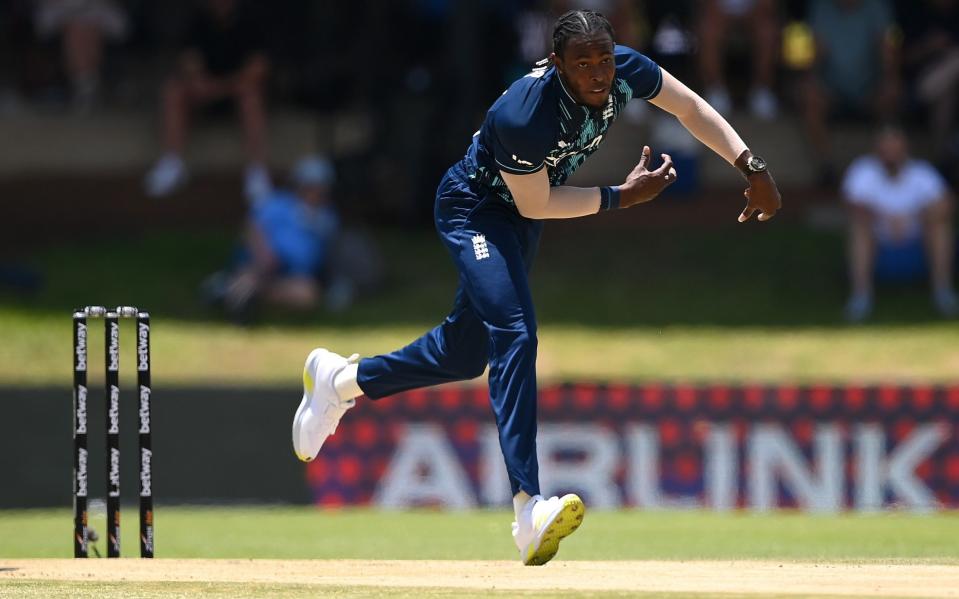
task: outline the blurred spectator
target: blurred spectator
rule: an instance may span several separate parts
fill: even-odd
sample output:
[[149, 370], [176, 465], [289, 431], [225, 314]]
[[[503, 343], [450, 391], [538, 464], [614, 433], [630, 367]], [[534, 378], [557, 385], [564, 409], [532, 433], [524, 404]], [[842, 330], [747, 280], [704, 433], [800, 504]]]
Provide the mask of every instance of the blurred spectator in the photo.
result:
[[158, 197], [171, 193], [186, 181], [187, 171], [182, 158], [191, 110], [199, 107], [232, 102], [238, 110], [244, 134], [248, 161], [244, 181], [244, 191], [250, 202], [270, 192], [271, 182], [266, 165], [266, 127], [265, 86], [268, 68], [260, 26], [237, 0], [205, 0], [204, 7], [194, 21], [176, 73], [164, 84], [162, 94], [162, 141], [165, 153], [148, 173], [144, 184], [149, 196]]
[[[695, 55], [697, 48], [695, 31], [697, 0], [676, 0], [668, 3], [648, 2], [644, 8], [648, 41], [641, 50], [662, 67], [680, 80], [686, 80], [695, 77]], [[702, 146], [672, 115], [660, 110], [650, 110], [648, 103], [634, 100], [627, 105], [625, 116], [634, 122], [649, 120], [649, 140], [652, 146], [672, 157], [677, 170], [684, 175], [667, 190], [667, 194], [682, 195], [697, 191], [700, 181], [699, 157]]]
[[339, 228], [339, 218], [330, 198], [334, 176], [333, 167], [325, 158], [307, 157], [297, 163], [292, 173], [293, 191], [276, 190], [267, 194], [253, 207], [246, 228], [244, 243], [234, 266], [229, 272], [217, 273], [204, 283], [203, 293], [211, 303], [222, 303], [232, 315], [242, 318], [256, 300], [297, 310], [308, 310], [317, 306], [322, 296], [321, 282], [328, 273], [331, 255]]
[[124, 39], [128, 30], [127, 14], [111, 0], [36, 0], [35, 25], [39, 38], [44, 39], [62, 36], [62, 60], [71, 88], [73, 105], [80, 112], [88, 112], [96, 104], [100, 87], [100, 75], [105, 39], [116, 41]]
[[721, 113], [727, 115], [732, 111], [732, 103], [723, 69], [723, 45], [730, 28], [734, 26], [742, 27], [753, 40], [750, 54], [752, 65], [752, 78], [749, 102], [751, 111], [755, 116], [767, 120], [775, 118], [778, 112], [778, 103], [773, 91], [778, 52], [778, 25], [777, 4], [775, 0], [704, 0], [700, 17], [700, 38], [699, 65], [706, 101]]
[[642, 3], [635, 0], [526, 0], [514, 3], [520, 8], [513, 18], [518, 39], [516, 58], [519, 62], [517, 76], [521, 76], [530, 70], [531, 65], [548, 56], [552, 50], [552, 26], [558, 16], [572, 9], [585, 9], [598, 11], [608, 18], [616, 34], [615, 43], [637, 48], [640, 46], [639, 32], [643, 18], [642, 12], [645, 8]]
[[684, 80], [695, 76], [692, 71], [693, 57], [697, 50], [697, 40], [694, 30], [696, 20], [695, 13], [694, 0], [677, 0], [669, 3], [655, 2], [648, 2], [644, 10], [647, 21], [648, 33], [648, 41], [641, 50], [676, 77]]
[[821, 184], [832, 184], [836, 177], [827, 122], [832, 115], [878, 118], [885, 123], [891, 121], [897, 112], [901, 95], [901, 85], [899, 73], [899, 51], [892, 32], [894, 25], [890, 8], [885, 0], [813, 0], [808, 17], [816, 45], [816, 59], [805, 80], [802, 107], [806, 130], [819, 164]]
[[892, 280], [906, 278], [925, 272], [927, 259], [932, 288], [933, 303], [943, 316], [956, 316], [959, 307], [952, 283], [952, 268], [955, 251], [952, 223], [953, 199], [942, 177], [929, 163], [909, 157], [907, 140], [903, 132], [889, 127], [878, 135], [874, 154], [858, 158], [848, 169], [842, 188], [844, 197], [850, 208], [849, 263], [852, 293], [846, 307], [846, 319], [855, 322], [862, 321], [870, 315], [873, 305], [873, 276]]
[[955, 161], [959, 152], [955, 128], [956, 105], [959, 100], [959, 0], [925, 0], [918, 2], [912, 1], [901, 7], [899, 18], [904, 34], [903, 63], [904, 69], [914, 88], [915, 95], [920, 102], [929, 107], [928, 120], [933, 142], [932, 151], [938, 162], [946, 166]]

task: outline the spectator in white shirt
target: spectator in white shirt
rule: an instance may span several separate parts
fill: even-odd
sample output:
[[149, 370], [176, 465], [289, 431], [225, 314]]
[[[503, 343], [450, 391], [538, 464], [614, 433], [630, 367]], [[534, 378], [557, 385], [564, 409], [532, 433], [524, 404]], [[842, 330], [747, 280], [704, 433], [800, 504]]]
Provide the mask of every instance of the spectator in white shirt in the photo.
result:
[[952, 284], [952, 271], [955, 248], [952, 223], [953, 205], [952, 195], [941, 175], [927, 162], [909, 157], [907, 137], [900, 129], [888, 128], [880, 133], [876, 142], [875, 153], [857, 158], [847, 171], [841, 189], [850, 209], [849, 256], [851, 295], [846, 307], [846, 319], [855, 322], [863, 321], [871, 314], [873, 306], [873, 276], [886, 265], [899, 261], [912, 250], [921, 258], [923, 245], [931, 282], [933, 303], [943, 316], [952, 317], [959, 313], [959, 303]]

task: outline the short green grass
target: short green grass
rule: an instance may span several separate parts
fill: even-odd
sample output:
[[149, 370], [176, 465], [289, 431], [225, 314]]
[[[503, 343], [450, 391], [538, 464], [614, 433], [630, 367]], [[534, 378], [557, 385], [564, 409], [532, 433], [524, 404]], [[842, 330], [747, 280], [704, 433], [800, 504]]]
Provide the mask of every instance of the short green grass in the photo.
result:
[[[772, 227], [725, 227], [676, 231], [588, 228], [549, 223], [531, 278], [540, 323], [539, 374], [544, 380], [669, 380], [743, 382], [951, 382], [959, 371], [959, 322], [944, 322], [934, 315], [923, 284], [881, 290], [875, 322], [857, 328], [844, 325], [840, 317], [844, 293], [841, 238], [838, 234], [811, 232], [786, 222]], [[44, 274], [46, 285], [37, 295], [26, 298], [0, 295], [0, 385], [69, 385], [70, 309], [76, 305], [112, 302], [147, 306], [154, 315], [154, 362], [157, 385], [278, 384], [295, 380], [304, 355], [315, 345], [366, 355], [390, 350], [411, 340], [443, 318], [453, 297], [456, 275], [444, 249], [431, 231], [378, 230], [372, 234], [387, 259], [388, 275], [381, 292], [364, 297], [345, 313], [298, 316], [269, 312], [254, 326], [238, 327], [200, 306], [196, 289], [203, 277], [225, 263], [233, 242], [230, 232], [156, 232], [140, 238], [91, 243], [68, 243], [36, 251], [27, 261]], [[91, 352], [100, 352], [101, 338], [91, 335]]]
[[[581, 529], [562, 546], [563, 560], [711, 559], [752, 559], [882, 561], [959, 564], [959, 514], [912, 515], [908, 514], [836, 515], [717, 513], [701, 511], [591, 511]], [[511, 560], [515, 552], [509, 530], [512, 514], [501, 511], [440, 512], [436, 511], [384, 511], [369, 509], [323, 510], [311, 507], [220, 507], [198, 508], [161, 506], [157, 511], [156, 556], [169, 558], [400, 559]], [[0, 558], [71, 557], [72, 516], [69, 510], [0, 510]], [[122, 529], [125, 556], [137, 556], [135, 508], [130, 505]], [[102, 515], [90, 523], [103, 533]]]

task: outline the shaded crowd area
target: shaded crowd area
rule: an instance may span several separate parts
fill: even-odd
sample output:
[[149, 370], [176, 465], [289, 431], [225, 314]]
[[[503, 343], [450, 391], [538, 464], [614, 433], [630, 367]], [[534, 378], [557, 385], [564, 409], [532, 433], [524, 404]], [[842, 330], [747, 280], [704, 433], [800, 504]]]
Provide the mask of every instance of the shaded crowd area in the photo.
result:
[[[551, 23], [568, 8], [596, 9], [609, 16], [617, 41], [644, 52], [699, 93], [731, 122], [753, 149], [766, 158], [783, 191], [784, 208], [778, 221], [812, 239], [829, 236], [839, 280], [815, 283], [849, 288], [846, 319], [865, 321], [873, 311], [872, 279], [928, 283], [935, 312], [951, 318], [959, 309], [952, 286], [955, 253], [953, 193], [959, 155], [955, 108], [959, 97], [959, 0], [682, 0], [667, 2], [632, 0], [508, 0], [288, 1], [278, 5], [256, 0], [7, 0], [0, 7], [0, 196], [10, 212], [0, 231], [0, 287], [26, 297], [48, 284], [35, 256], [58, 241], [99, 239], [176, 228], [230, 234], [219, 269], [187, 282], [203, 301], [245, 323], [250, 302], [263, 298], [302, 312], [347, 310], [357, 299], [382, 297], [398, 257], [375, 238], [382, 228], [430, 237], [433, 192], [444, 170], [462, 156], [485, 111], [510, 83], [551, 52]], [[737, 173], [690, 137], [675, 120], [636, 100], [573, 184], [612, 184], [626, 176], [644, 143], [672, 155], [681, 176], [669, 194], [636, 212], [598, 221], [622, 236], [635, 226], [665, 231], [714, 227], [736, 215], [743, 182]], [[742, 250], [730, 243], [713, 252], [717, 263]], [[896, 182], [923, 193], [892, 194]], [[707, 260], [691, 270], [715, 270]]]
[[[953, 0], [686, 0], [666, 3], [637, 0], [546, 0], [465, 2], [453, 0], [358, 1], [347, 4], [317, 0], [291, 0], [279, 8], [258, 0], [173, 0], [161, 3], [138, 0], [8, 0], [0, 9], [0, 113], [7, 119], [35, 111], [87, 114], [128, 109], [168, 112], [171, 95], [185, 94], [204, 108], [201, 117], [239, 111], [242, 128], [268, 127], [269, 114], [293, 107], [318, 115], [353, 116], [356, 142], [338, 150], [337, 160], [363, 164], [359, 195], [370, 196], [388, 182], [399, 213], [429, 193], [446, 165], [460, 155], [488, 105], [513, 81], [550, 52], [550, 28], [555, 18], [569, 8], [593, 8], [608, 15], [617, 32], [617, 41], [648, 54], [696, 90], [724, 115], [746, 113], [764, 122], [796, 117], [817, 167], [815, 183], [834, 184], [844, 165], [833, 163], [830, 122], [902, 123], [928, 135], [923, 151], [950, 177], [956, 156], [955, 110], [959, 45], [959, 5]], [[212, 79], [243, 79], [262, 103], [267, 124], [257, 125], [243, 114], [246, 89], [216, 92], [213, 85], [196, 86], [190, 70], [204, 71]], [[269, 148], [248, 139], [247, 163], [268, 163]], [[172, 145], [163, 132], [156, 155]]]

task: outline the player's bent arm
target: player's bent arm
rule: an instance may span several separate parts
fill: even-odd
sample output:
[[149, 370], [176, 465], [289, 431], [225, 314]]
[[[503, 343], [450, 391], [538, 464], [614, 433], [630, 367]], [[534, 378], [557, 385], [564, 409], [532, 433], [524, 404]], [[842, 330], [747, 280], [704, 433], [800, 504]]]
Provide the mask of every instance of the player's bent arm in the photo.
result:
[[674, 115], [691, 134], [730, 164], [735, 165], [737, 160], [748, 148], [742, 139], [723, 117], [701, 97], [663, 69], [662, 74], [662, 88], [658, 95], [648, 101], [654, 105]]
[[513, 198], [518, 211], [522, 216], [532, 219], [562, 219], [579, 217], [597, 213], [600, 207], [601, 192], [597, 187], [585, 188], [566, 186], [550, 188], [547, 170], [543, 168], [534, 173], [523, 175], [510, 174], [504, 171], [500, 172]]

